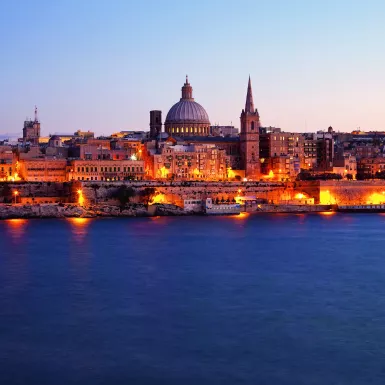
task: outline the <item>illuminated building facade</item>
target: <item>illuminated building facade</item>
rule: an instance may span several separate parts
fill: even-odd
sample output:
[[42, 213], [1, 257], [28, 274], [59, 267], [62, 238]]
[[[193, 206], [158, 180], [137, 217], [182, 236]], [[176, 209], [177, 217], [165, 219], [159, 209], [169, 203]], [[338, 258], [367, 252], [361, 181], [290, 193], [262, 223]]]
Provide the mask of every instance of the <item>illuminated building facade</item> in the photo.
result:
[[161, 148], [160, 153], [154, 154], [153, 158], [154, 166], [153, 175], [158, 179], [172, 178], [173, 179], [192, 180], [196, 179], [201, 180], [223, 180], [227, 179], [227, 169], [229, 166], [229, 159], [225, 151], [213, 145], [176, 145], [164, 144]]
[[20, 175], [21, 179], [26, 181], [33, 182], [64, 182], [67, 180], [66, 173], [67, 159], [54, 159], [44, 158], [40, 159], [34, 159], [20, 160]]
[[68, 175], [67, 177], [69, 181], [113, 181], [136, 180], [143, 180], [145, 175], [144, 166], [144, 162], [140, 160], [72, 160], [68, 169]]

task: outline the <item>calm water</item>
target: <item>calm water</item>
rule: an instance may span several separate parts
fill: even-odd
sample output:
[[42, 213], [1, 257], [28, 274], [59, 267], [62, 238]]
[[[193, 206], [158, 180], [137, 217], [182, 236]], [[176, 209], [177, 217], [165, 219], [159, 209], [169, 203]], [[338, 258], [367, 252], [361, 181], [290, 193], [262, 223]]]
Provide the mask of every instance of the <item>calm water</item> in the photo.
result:
[[314, 214], [209, 218], [199, 217], [179, 218], [78, 220], [17, 220], [0, 222], [0, 384], [68, 385], [73, 384], [280, 384], [300, 385], [385, 384], [385, 216], [370, 214], [328, 216]]

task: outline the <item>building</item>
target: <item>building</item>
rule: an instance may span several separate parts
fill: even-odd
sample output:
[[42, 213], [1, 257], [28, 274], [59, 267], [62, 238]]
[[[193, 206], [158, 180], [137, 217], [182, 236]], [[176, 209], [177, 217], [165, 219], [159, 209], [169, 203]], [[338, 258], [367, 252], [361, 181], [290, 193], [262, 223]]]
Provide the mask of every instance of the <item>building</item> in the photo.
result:
[[333, 167], [334, 151], [334, 145], [333, 136], [331, 132], [324, 132], [320, 131], [316, 133], [317, 147], [317, 171], [331, 171]]
[[216, 125], [210, 127], [210, 134], [213, 136], [232, 137], [237, 137], [239, 134], [239, 129], [234, 127], [235, 126], [222, 126]]
[[227, 170], [229, 166], [229, 160], [225, 151], [220, 149], [214, 145], [205, 145], [201, 144], [191, 145], [180, 145], [170, 140], [162, 145], [159, 153], [153, 155], [153, 173], [155, 178], [159, 179], [166, 178], [188, 180], [223, 180], [227, 179]]
[[210, 133], [210, 123], [208, 115], [204, 108], [201, 105], [194, 101], [193, 94], [193, 89], [188, 81], [188, 77], [186, 75], [186, 81], [182, 88], [182, 96], [179, 102], [178, 102], [172, 106], [168, 113], [164, 124], [166, 132], [170, 135], [174, 136], [174, 135], [182, 137], [187, 136], [208, 136]]
[[242, 167], [245, 171], [245, 177], [249, 179], [255, 179], [259, 178], [260, 174], [259, 149], [259, 139], [260, 119], [258, 110], [254, 108], [253, 98], [250, 77], [249, 77], [245, 108], [241, 113], [240, 121], [241, 125], [240, 142], [240, 147]]
[[37, 112], [37, 108], [35, 105], [35, 116], [33, 122], [32, 120], [28, 120], [24, 121], [23, 134], [23, 141], [24, 143], [28, 142], [34, 145], [38, 145], [39, 144], [40, 132], [40, 123], [38, 119]]
[[19, 164], [20, 174], [21, 179], [30, 182], [64, 182], [67, 180], [66, 173], [67, 159], [62, 159], [37, 158], [35, 159], [30, 159], [20, 160]]
[[150, 111], [150, 138], [154, 139], [158, 137], [162, 130], [162, 112], [158, 110], [154, 110]]
[[144, 162], [139, 160], [91, 160], [71, 160], [69, 168], [67, 178], [70, 181], [76, 180], [87, 181], [112, 181], [135, 180], [143, 180], [145, 175], [144, 166]]

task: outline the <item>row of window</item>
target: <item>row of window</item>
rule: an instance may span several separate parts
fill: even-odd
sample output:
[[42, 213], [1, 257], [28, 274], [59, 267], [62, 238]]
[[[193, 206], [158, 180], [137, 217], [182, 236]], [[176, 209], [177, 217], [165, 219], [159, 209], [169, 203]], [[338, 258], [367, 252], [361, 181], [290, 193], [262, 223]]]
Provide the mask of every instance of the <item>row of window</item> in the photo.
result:
[[191, 128], [185, 127], [187, 128], [181, 127], [182, 128], [177, 127], [175, 128], [171, 128], [169, 129], [171, 133], [209, 133], [209, 128], [207, 127], [201, 128], [203, 127], [193, 127], [195, 128], [189, 127]]
[[[92, 172], [98, 172], [98, 167], [78, 167], [77, 170], [78, 173], [83, 172], [87, 172], [85, 173]], [[133, 167], [122, 167], [124, 173], [125, 172], [143, 172], [143, 167], [135, 166], [137, 167], [131, 166]], [[121, 167], [102, 167], [104, 166], [100, 167], [100, 172], [119, 172], [121, 171]]]
[[109, 178], [101, 177], [98, 179], [98, 177], [92, 177], [88, 178], [82, 177], [78, 177], [78, 180], [81, 181], [99, 181], [97, 180], [104, 181], [116, 181], [131, 180], [135, 179], [136, 180], [142, 180], [142, 177], [135, 178], [131, 177], [113, 177]]

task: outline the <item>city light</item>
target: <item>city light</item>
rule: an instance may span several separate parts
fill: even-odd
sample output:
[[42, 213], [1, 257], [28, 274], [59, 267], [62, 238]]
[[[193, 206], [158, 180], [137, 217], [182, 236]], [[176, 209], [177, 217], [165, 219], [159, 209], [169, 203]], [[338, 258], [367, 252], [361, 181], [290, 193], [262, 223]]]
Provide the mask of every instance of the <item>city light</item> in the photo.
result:
[[17, 202], [17, 196], [19, 195], [19, 191], [15, 190], [13, 193], [15, 201], [15, 205]]
[[80, 189], [77, 190], [78, 198], [78, 204], [81, 206], [85, 205], [84, 204], [85, 199], [83, 195], [83, 191]]

